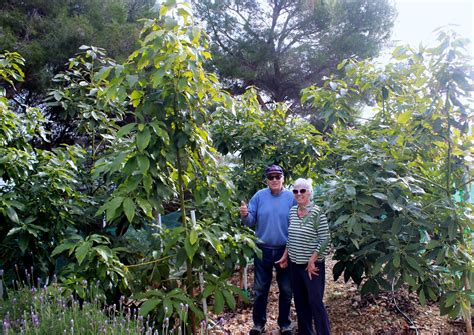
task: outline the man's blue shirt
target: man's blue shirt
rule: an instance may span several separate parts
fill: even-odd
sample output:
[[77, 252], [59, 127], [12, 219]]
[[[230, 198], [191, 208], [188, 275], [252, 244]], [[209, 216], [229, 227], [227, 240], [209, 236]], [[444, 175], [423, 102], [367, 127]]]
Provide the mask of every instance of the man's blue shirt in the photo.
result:
[[289, 190], [283, 189], [278, 195], [273, 195], [268, 187], [257, 192], [251, 199], [248, 206], [248, 216], [242, 219], [243, 223], [248, 226], [256, 226], [255, 233], [261, 244], [268, 247], [277, 247], [286, 245], [288, 237], [289, 215], [290, 208], [296, 204], [293, 194]]

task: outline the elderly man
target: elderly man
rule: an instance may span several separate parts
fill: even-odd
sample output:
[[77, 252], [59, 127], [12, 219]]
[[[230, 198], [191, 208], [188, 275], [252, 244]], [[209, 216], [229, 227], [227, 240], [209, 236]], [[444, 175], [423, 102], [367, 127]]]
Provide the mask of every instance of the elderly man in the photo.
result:
[[251, 199], [248, 207], [243, 201], [240, 208], [241, 221], [247, 226], [256, 226], [255, 233], [258, 239], [258, 246], [262, 252], [262, 258], [254, 257], [254, 288], [255, 300], [253, 308], [253, 319], [254, 325], [249, 334], [258, 335], [264, 332], [266, 321], [266, 310], [270, 285], [272, 280], [273, 268], [276, 267], [276, 278], [279, 289], [279, 310], [278, 323], [281, 334], [291, 334], [291, 322], [289, 317], [292, 294], [289, 271], [275, 264], [282, 256], [285, 251], [288, 236], [289, 216], [289, 211], [296, 203], [292, 193], [283, 187], [284, 177], [283, 170], [277, 165], [270, 165], [265, 170], [267, 187], [258, 191]]

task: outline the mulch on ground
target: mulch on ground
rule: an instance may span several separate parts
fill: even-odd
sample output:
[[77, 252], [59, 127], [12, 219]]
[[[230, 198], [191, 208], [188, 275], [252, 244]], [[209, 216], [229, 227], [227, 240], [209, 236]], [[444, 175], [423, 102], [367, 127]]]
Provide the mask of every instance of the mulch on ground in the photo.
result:
[[[411, 293], [406, 290], [398, 290], [393, 295], [389, 292], [361, 297], [356, 286], [352, 281], [345, 284], [341, 276], [335, 283], [332, 277], [333, 260], [326, 260], [326, 279], [325, 304], [330, 318], [332, 334], [355, 335], [375, 334], [380, 335], [414, 335], [418, 334], [422, 335], [443, 334], [464, 334], [465, 328], [464, 323], [451, 321], [446, 317], [440, 316], [438, 307], [434, 304], [420, 305], [416, 293]], [[213, 334], [229, 334], [242, 335], [247, 334], [252, 326], [252, 306], [241, 304], [235, 311], [228, 311], [219, 316], [215, 316], [215, 320], [223, 318], [222, 324], [216, 325], [213, 330]], [[278, 306], [278, 290], [275, 280], [271, 287], [267, 312], [266, 335], [279, 334], [277, 322]], [[250, 265], [248, 282], [251, 288], [253, 281], [253, 270]], [[397, 306], [413, 323], [412, 326], [397, 310]], [[293, 305], [291, 312], [291, 317], [296, 327], [296, 316]], [[238, 275], [232, 281], [237, 284]]]

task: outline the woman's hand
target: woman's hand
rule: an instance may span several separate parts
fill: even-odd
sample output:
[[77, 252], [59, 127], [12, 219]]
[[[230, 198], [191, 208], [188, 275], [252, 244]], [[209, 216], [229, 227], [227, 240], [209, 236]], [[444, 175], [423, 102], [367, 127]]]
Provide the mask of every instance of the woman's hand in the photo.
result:
[[274, 263], [277, 264], [283, 269], [287, 267], [288, 265], [288, 260], [286, 256], [284, 254], [279, 260]]
[[315, 263], [317, 259], [317, 252], [314, 252], [311, 256], [308, 261], [308, 266], [307, 264], [306, 270], [308, 273], [309, 279], [312, 280], [314, 275], [314, 277], [315, 277], [319, 275], [319, 270], [316, 266]]
[[274, 263], [277, 264], [283, 269], [287, 267], [288, 265], [288, 249], [286, 248], [282, 256], [279, 260]]
[[307, 265], [306, 270], [308, 273], [309, 279], [312, 280], [314, 276], [315, 277], [319, 275], [319, 270], [316, 266], [314, 262], [310, 263], [308, 263], [308, 267]]

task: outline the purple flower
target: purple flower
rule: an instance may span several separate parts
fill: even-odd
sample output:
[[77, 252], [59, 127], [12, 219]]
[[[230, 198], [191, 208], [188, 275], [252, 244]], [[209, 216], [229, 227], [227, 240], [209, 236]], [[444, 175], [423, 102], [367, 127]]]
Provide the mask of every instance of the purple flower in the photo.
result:
[[0, 276], [3, 276], [4, 274], [4, 270], [2, 269], [0, 269]]
[[31, 317], [34, 327], [39, 327], [40, 323], [39, 319], [37, 314], [33, 313], [31, 313]]
[[7, 318], [4, 320], [3, 321], [3, 328], [6, 333], [7, 333], [8, 329], [12, 328], [11, 327], [11, 324], [9, 319], [7, 314]]

